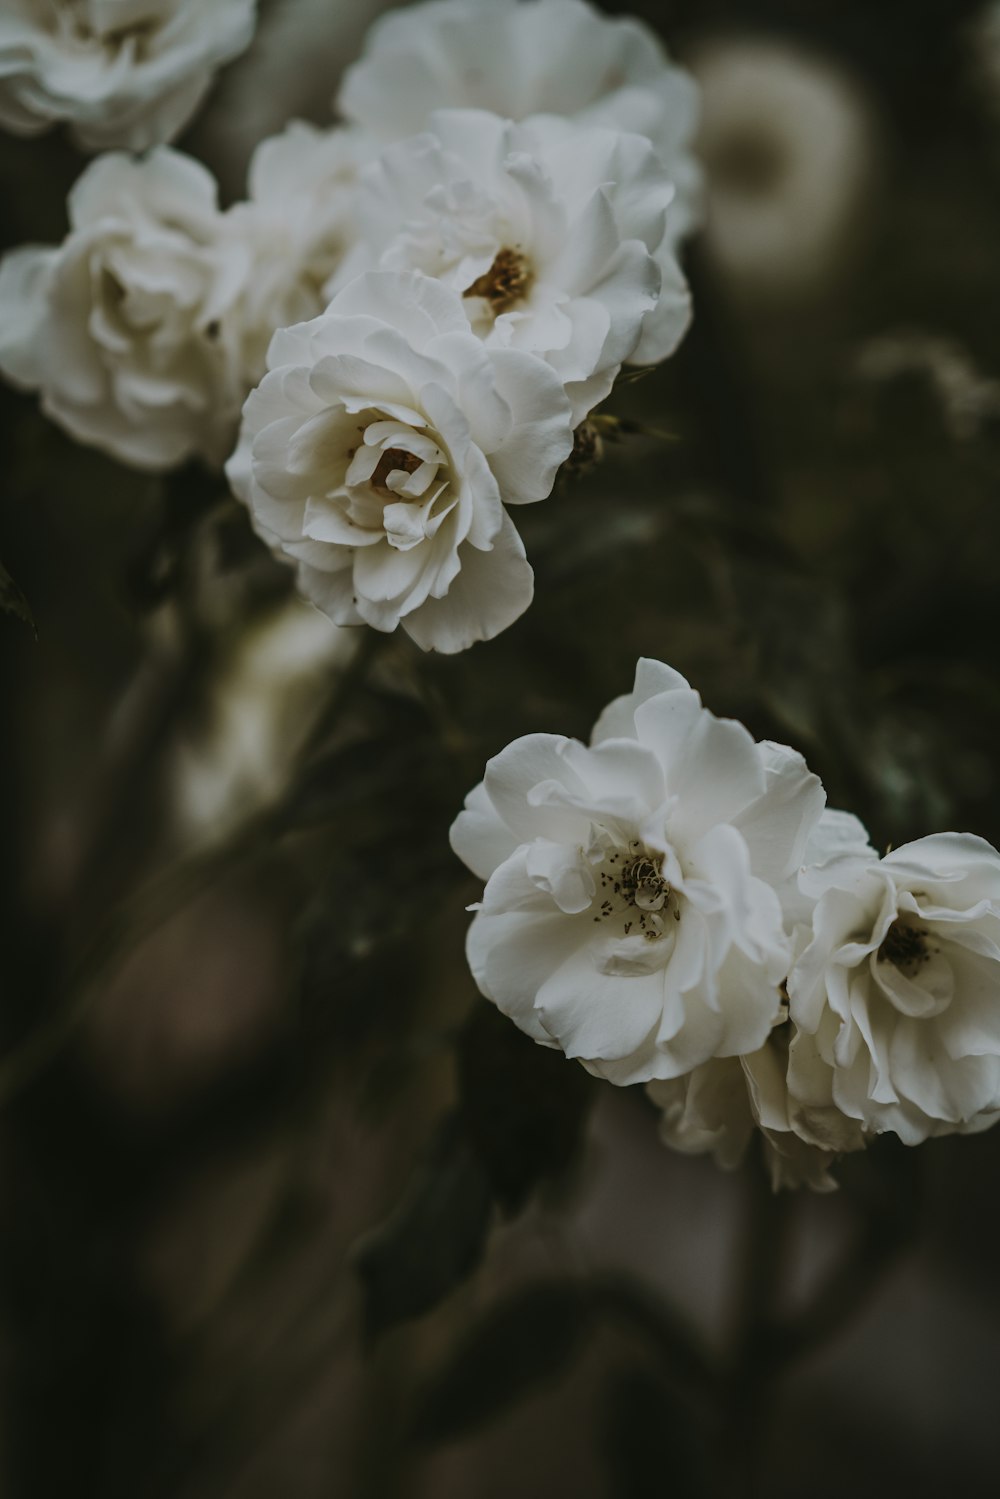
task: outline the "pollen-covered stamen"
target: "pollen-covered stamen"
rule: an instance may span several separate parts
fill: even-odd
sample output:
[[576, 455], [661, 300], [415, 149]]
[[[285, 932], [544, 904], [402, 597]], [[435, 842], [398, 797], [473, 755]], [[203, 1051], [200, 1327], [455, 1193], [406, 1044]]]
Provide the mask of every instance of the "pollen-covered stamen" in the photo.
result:
[[913, 925], [901, 918], [897, 918], [890, 927], [878, 951], [878, 961], [891, 962], [905, 977], [913, 977], [932, 955], [927, 943], [927, 929]]
[[389, 497], [395, 497], [388, 484], [390, 474], [399, 471], [409, 474], [416, 472], [423, 460], [415, 454], [399, 448], [390, 448], [382, 454], [370, 480], [373, 489]]
[[[439, 496], [447, 484], [447, 456], [428, 432], [415, 429], [398, 420], [386, 419], [358, 424], [360, 441], [347, 451], [348, 465], [343, 480], [355, 503], [363, 509], [374, 500], [378, 507], [378, 514], [401, 503], [423, 505]], [[376, 518], [365, 513], [354, 517], [366, 524]]]
[[465, 297], [481, 297], [489, 302], [494, 315], [498, 316], [512, 308], [528, 294], [533, 277], [529, 263], [519, 251], [506, 247], [498, 252], [489, 270], [479, 277], [465, 292]]
[[622, 936], [638, 935], [654, 942], [666, 932], [665, 915], [670, 910], [676, 920], [680, 917], [671, 886], [662, 873], [662, 855], [648, 849], [637, 840], [632, 840], [626, 849], [616, 848], [609, 852], [598, 874], [600, 905], [594, 921], [600, 923], [616, 917], [620, 921]]

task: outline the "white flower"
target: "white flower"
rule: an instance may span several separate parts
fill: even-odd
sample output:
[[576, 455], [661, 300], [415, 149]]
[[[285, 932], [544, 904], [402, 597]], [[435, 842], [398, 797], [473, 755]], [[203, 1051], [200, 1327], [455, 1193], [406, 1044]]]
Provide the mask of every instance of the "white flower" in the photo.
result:
[[372, 273], [346, 286], [320, 318], [276, 334], [268, 354], [269, 372], [246, 404], [240, 445], [226, 469], [236, 492], [249, 506], [254, 525], [279, 554], [297, 565], [300, 590], [338, 624], [368, 623], [383, 632], [402, 626], [423, 648], [452, 652], [495, 635], [520, 615], [532, 599], [533, 576], [505, 505], [544, 499], [573, 444], [569, 408], [559, 380], [544, 361], [512, 350], [488, 348], [471, 332], [459, 294], [418, 273]]
[[140, 468], [163, 469], [197, 454], [218, 463], [231, 448], [243, 392], [235, 386], [220, 334], [219, 317], [230, 295], [226, 282], [227, 265], [217, 254], [218, 218], [214, 180], [197, 162], [162, 146], [139, 162], [117, 152], [98, 159], [85, 171], [69, 195], [70, 234], [60, 249], [28, 247], [6, 257], [0, 269], [0, 369], [17, 384], [40, 391], [44, 411], [74, 436]]
[[217, 68], [244, 50], [253, 35], [257, 0], [0, 0], [0, 124], [20, 134], [35, 134], [60, 121], [68, 122], [77, 141], [88, 149], [123, 147], [136, 151], [171, 140], [195, 113]]
[[730, 1171], [742, 1163], [757, 1129], [761, 1131], [765, 1161], [775, 1189], [805, 1186], [824, 1193], [837, 1187], [829, 1171], [836, 1156], [799, 1137], [794, 1128], [794, 1105], [789, 1097], [786, 1078], [788, 1041], [787, 1024], [776, 1028], [762, 1048], [748, 1057], [712, 1059], [681, 1078], [649, 1083], [646, 1088], [652, 1101], [662, 1112], [660, 1132], [665, 1144], [685, 1154], [711, 1153], [719, 1166]]
[[327, 285], [355, 237], [354, 206], [359, 166], [372, 150], [360, 132], [341, 128], [323, 130], [295, 120], [279, 135], [261, 142], [252, 157], [248, 177], [248, 201], [236, 204], [225, 215], [220, 234], [227, 255], [242, 262], [239, 291], [226, 313], [225, 326], [246, 392], [265, 374], [267, 349], [274, 331], [318, 316], [328, 303]]
[[607, 17], [582, 0], [431, 0], [382, 17], [372, 28], [362, 58], [346, 72], [338, 101], [342, 113], [385, 141], [400, 140], [426, 129], [432, 112], [440, 108], [479, 108], [516, 121], [539, 115], [565, 116], [587, 125], [641, 134], [651, 140], [678, 192], [679, 205], [672, 229], [682, 234], [696, 218], [700, 177], [689, 146], [697, 124], [698, 92], [689, 74], [670, 64], [656, 36], [639, 20]]
[[753, 292], [766, 291], [782, 295], [808, 287], [841, 263], [848, 236], [857, 223], [879, 149], [870, 110], [856, 81], [830, 61], [781, 42], [730, 37], [706, 44], [691, 61], [702, 90], [702, 124], [698, 143], [707, 181], [706, 242], [712, 257], [727, 275]]
[[589, 1071], [620, 1084], [678, 1077], [713, 1057], [749, 1054], [761, 1048], [779, 1014], [790, 949], [774, 884], [789, 878], [823, 803], [822, 787], [793, 754], [757, 745], [742, 725], [712, 716], [678, 673], [654, 661], [639, 662], [634, 693], [612, 703], [599, 718], [589, 748], [574, 740], [539, 733], [516, 741], [493, 760], [452, 828], [452, 847], [487, 885], [468, 935], [468, 960], [481, 991], [533, 1038], [582, 1061]]
[[172, 765], [173, 798], [178, 822], [185, 833], [216, 840], [282, 793], [297, 755], [323, 704], [331, 677], [348, 663], [357, 643], [356, 632], [338, 629], [313, 608], [293, 597], [252, 622], [230, 650], [221, 652], [219, 670], [213, 674], [199, 716], [180, 734]]
[[893, 1131], [910, 1145], [936, 1134], [982, 1130], [1000, 1116], [1000, 854], [978, 836], [951, 833], [928, 836], [882, 857], [853, 852], [801, 877], [801, 883], [815, 899], [811, 939], [792, 968], [788, 982], [792, 1018], [799, 1031], [790, 1053], [789, 1084], [814, 1139], [825, 1130], [818, 1112], [834, 1110], [868, 1132]]
[[416, 269], [442, 280], [462, 295], [471, 326], [492, 345], [538, 353], [558, 372], [572, 401], [574, 425], [607, 396], [624, 361], [652, 364], [672, 353], [690, 321], [690, 299], [667, 232], [674, 190], [644, 137], [543, 121], [521, 126], [482, 111], [445, 110], [431, 114], [428, 132], [389, 148], [362, 173], [357, 209], [361, 241], [340, 272], [341, 284], [366, 264], [394, 270]]
[[829, 870], [835, 866], [842, 870], [847, 860], [866, 862], [879, 858], [871, 844], [867, 830], [857, 817], [852, 814], [827, 807], [811, 830], [804, 845], [799, 868], [777, 887], [785, 918], [786, 929], [792, 937], [794, 953], [798, 953], [811, 941], [813, 918], [818, 894], [822, 889]]

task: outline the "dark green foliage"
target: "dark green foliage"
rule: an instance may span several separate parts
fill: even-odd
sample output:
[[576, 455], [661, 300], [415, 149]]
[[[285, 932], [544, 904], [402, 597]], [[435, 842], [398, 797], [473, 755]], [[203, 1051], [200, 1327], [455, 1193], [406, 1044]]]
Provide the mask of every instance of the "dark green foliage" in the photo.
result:
[[597, 1308], [585, 1285], [562, 1281], [534, 1284], [495, 1304], [479, 1322], [470, 1328], [446, 1363], [430, 1377], [421, 1393], [413, 1421], [413, 1435], [424, 1444], [454, 1442], [547, 1385], [578, 1362], [596, 1326]]
[[595, 1096], [593, 1082], [579, 1065], [568, 1061], [560, 1052], [541, 1047], [517, 1029], [490, 1004], [478, 1001], [458, 1043], [459, 1118], [485, 1167], [498, 1202], [506, 1213], [517, 1212], [537, 1185], [564, 1175], [579, 1150], [587, 1114]]
[[37, 628], [28, 603], [23, 593], [0, 562], [0, 610], [13, 615], [29, 627], [37, 635]]
[[364, 1293], [364, 1322], [367, 1335], [371, 1340], [399, 1323], [428, 1312], [469, 1275], [481, 1259], [493, 1209], [489, 1183], [478, 1159], [452, 1119], [443, 1124], [433, 1145], [391, 1217], [365, 1237], [355, 1250], [355, 1263]]
[[663, 1491], [683, 1494], [685, 1499], [706, 1499], [713, 1491], [705, 1474], [710, 1466], [707, 1433], [692, 1422], [690, 1410], [659, 1371], [638, 1364], [614, 1371], [602, 1393], [603, 1447], [609, 1475], [609, 1492], [613, 1499], [643, 1499]]

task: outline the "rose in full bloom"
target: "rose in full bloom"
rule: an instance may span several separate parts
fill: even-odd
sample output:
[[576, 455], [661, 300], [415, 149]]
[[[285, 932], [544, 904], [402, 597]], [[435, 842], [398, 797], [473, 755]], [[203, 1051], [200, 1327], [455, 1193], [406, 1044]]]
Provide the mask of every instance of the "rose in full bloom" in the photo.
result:
[[541, 359], [512, 350], [487, 348], [470, 330], [460, 295], [436, 281], [416, 273], [370, 272], [347, 285], [319, 318], [276, 334], [268, 354], [269, 371], [246, 403], [240, 444], [226, 469], [236, 494], [248, 504], [255, 527], [278, 554], [296, 565], [300, 591], [338, 624], [367, 623], [385, 632], [401, 626], [424, 648], [452, 652], [497, 634], [521, 614], [533, 596], [533, 574], [505, 505], [545, 499], [573, 443], [569, 404], [557, 375]]
[[432, 112], [441, 108], [481, 108], [518, 122], [540, 115], [567, 117], [586, 125], [641, 134], [651, 141], [679, 195], [671, 230], [683, 234], [696, 218], [700, 176], [689, 147], [697, 125], [697, 89], [688, 73], [670, 64], [656, 36], [638, 20], [606, 17], [583, 0], [431, 0], [384, 16], [372, 26], [362, 58], [346, 72], [338, 103], [343, 114], [386, 142], [400, 140], [426, 129]]
[[99, 158], [84, 173], [69, 194], [70, 235], [59, 249], [29, 247], [11, 253], [0, 266], [0, 369], [15, 383], [40, 392], [44, 411], [76, 438], [144, 470], [165, 469], [195, 455], [219, 464], [231, 449], [243, 392], [236, 381], [221, 333], [221, 315], [234, 293], [226, 278], [235, 270], [218, 251], [219, 216], [214, 179], [197, 162], [163, 146], [140, 161], [116, 152]]
[[817, 1139], [838, 1114], [868, 1132], [894, 1131], [908, 1145], [933, 1135], [983, 1130], [1000, 1114], [1000, 854], [981, 838], [965, 834], [934, 834], [894, 850], [882, 858], [852, 852], [799, 879], [815, 901], [810, 938], [789, 974], [790, 1013], [798, 1031], [790, 1051], [789, 1086], [798, 1104], [802, 1123]]
[[357, 205], [360, 242], [339, 273], [342, 282], [368, 264], [396, 270], [416, 269], [442, 280], [462, 295], [471, 326], [492, 345], [540, 354], [559, 373], [572, 402], [575, 424], [608, 394], [623, 363], [655, 364], [673, 352], [688, 325], [691, 301], [667, 231], [675, 193], [645, 137], [545, 120], [520, 126], [483, 111], [445, 110], [431, 114], [427, 132], [389, 148], [362, 173]]
[[328, 284], [355, 238], [355, 201], [359, 166], [371, 153], [371, 146], [360, 132], [343, 128], [322, 129], [294, 120], [278, 135], [261, 142], [254, 153], [249, 167], [247, 201], [236, 204], [225, 213], [219, 236], [229, 262], [240, 265], [237, 293], [226, 311], [224, 324], [246, 392], [265, 375], [267, 348], [274, 331], [317, 316], [329, 303]]
[[775, 886], [792, 875], [823, 805], [822, 787], [790, 750], [756, 743], [741, 724], [712, 715], [680, 675], [658, 662], [640, 661], [633, 693], [612, 703], [599, 718], [590, 744], [541, 733], [517, 740], [494, 758], [451, 829], [452, 847], [487, 885], [468, 934], [467, 954], [481, 992], [537, 1041], [579, 1059], [590, 1072], [621, 1084], [680, 1077], [711, 1058], [749, 1055], [762, 1047], [779, 1015], [791, 951]]
[[172, 140], [194, 113], [208, 89], [216, 69], [246, 49], [254, 30], [256, 0], [0, 0], [0, 125], [29, 136], [65, 120], [78, 143], [91, 150], [120, 147], [136, 151]]

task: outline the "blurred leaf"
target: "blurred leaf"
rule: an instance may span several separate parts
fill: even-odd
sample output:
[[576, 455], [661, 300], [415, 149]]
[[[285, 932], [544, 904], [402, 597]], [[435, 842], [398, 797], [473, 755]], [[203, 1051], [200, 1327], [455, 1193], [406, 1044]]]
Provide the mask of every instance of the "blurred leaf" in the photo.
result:
[[579, 1285], [555, 1281], [534, 1285], [496, 1304], [463, 1339], [451, 1358], [428, 1380], [414, 1419], [414, 1436], [420, 1441], [432, 1445], [455, 1440], [491, 1420], [565, 1371], [579, 1356], [594, 1326], [593, 1304]]
[[[434, 814], [428, 803], [435, 790], [435, 777], [443, 757], [420, 705], [401, 697], [377, 696], [369, 691], [364, 723], [353, 733], [307, 765], [289, 801], [287, 816], [290, 826], [315, 826], [336, 818], [341, 827], [346, 816], [355, 824], [362, 815], [370, 825], [384, 831], [398, 829], [401, 819], [429, 821]], [[425, 788], [424, 796], [413, 798], [415, 787]], [[398, 795], [402, 784], [409, 788], [406, 797]]]
[[537, 1045], [491, 1005], [478, 1003], [460, 1038], [458, 1052], [459, 1112], [470, 1139], [483, 1160], [495, 1195], [506, 1213], [516, 1212], [541, 1182], [566, 1172], [578, 1151], [596, 1087], [585, 1070], [556, 1051]]
[[[235, 546], [234, 537], [239, 537], [249, 554], [262, 551], [241, 509], [230, 496], [224, 482], [197, 464], [191, 463], [169, 475], [153, 480], [153, 510], [145, 528], [137, 537], [126, 571], [125, 590], [129, 603], [140, 612], [152, 610], [178, 590], [192, 539], [201, 524], [214, 514], [228, 522], [219, 530], [219, 537], [226, 536], [225, 551], [229, 554]], [[231, 516], [236, 524], [228, 523]]]
[[0, 607], [6, 612], [14, 615], [30, 628], [37, 638], [37, 628], [29, 606], [25, 597], [2, 564], [0, 562]]
[[414, 927], [442, 901], [447, 900], [457, 872], [445, 844], [440, 851], [425, 840], [410, 839], [377, 843], [356, 852], [342, 849], [305, 914], [302, 931], [303, 949], [299, 1015], [304, 1031], [312, 1040], [325, 1043], [337, 1061], [354, 1069], [359, 1052], [374, 1042], [382, 1059], [388, 1054], [387, 1038], [402, 1047], [421, 1018], [414, 1007]]
[[711, 1492], [706, 1472], [708, 1460], [707, 1442], [698, 1440], [688, 1407], [681, 1404], [664, 1379], [654, 1371], [638, 1366], [618, 1372], [606, 1386], [602, 1408], [603, 1446], [610, 1473], [610, 1493], [616, 1499], [644, 1499], [663, 1488], [665, 1464], [669, 1453], [669, 1490], [684, 1495], [686, 1499], [700, 1499]]
[[395, 1325], [419, 1316], [435, 1307], [471, 1273], [481, 1259], [492, 1216], [493, 1203], [486, 1174], [453, 1117], [444, 1122], [427, 1158], [419, 1166], [396, 1210], [383, 1224], [366, 1235], [355, 1249], [355, 1265], [363, 1285], [365, 1330], [371, 1340]]

